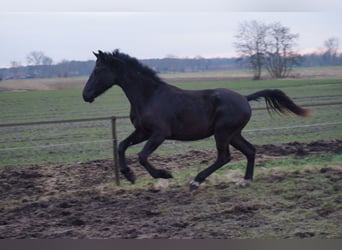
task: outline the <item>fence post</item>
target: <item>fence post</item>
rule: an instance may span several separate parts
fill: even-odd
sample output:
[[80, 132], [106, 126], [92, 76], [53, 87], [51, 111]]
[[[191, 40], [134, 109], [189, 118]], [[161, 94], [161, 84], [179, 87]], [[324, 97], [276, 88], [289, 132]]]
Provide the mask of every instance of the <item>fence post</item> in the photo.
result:
[[118, 160], [118, 143], [116, 131], [116, 117], [112, 117], [111, 120], [112, 128], [112, 132], [113, 150], [113, 163], [115, 178], [116, 185], [119, 186], [120, 184]]

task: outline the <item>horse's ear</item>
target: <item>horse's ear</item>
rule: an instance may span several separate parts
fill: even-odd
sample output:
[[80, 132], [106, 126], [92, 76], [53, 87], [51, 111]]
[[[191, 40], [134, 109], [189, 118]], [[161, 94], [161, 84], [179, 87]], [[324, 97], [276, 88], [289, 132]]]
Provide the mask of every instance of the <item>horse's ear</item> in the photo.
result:
[[93, 53], [97, 58], [102, 57], [103, 57], [104, 53], [100, 50], [98, 50], [98, 53], [93, 52]]

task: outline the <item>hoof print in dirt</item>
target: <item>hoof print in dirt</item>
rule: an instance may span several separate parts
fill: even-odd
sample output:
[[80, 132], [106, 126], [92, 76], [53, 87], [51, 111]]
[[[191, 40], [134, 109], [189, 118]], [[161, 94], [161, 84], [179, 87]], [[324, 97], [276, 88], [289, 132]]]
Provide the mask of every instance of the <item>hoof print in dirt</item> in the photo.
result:
[[85, 225], [85, 222], [82, 220], [78, 218], [73, 218], [75, 219], [71, 219], [70, 224], [74, 226], [80, 226]]
[[295, 236], [301, 238], [310, 238], [315, 236], [315, 233], [313, 232], [299, 232], [295, 233]]

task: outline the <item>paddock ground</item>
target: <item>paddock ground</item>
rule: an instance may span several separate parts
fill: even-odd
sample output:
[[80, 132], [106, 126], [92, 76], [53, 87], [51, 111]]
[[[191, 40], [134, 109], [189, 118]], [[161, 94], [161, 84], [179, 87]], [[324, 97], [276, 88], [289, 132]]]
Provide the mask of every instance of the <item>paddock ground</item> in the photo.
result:
[[[342, 195], [342, 166], [333, 164], [309, 165], [293, 167], [266, 167], [267, 163], [290, 158], [304, 160], [310, 157], [332, 155], [339, 156], [342, 152], [342, 139], [305, 143], [294, 142], [282, 144], [257, 146], [257, 159], [254, 182], [251, 186], [244, 188], [237, 187], [234, 182], [243, 176], [243, 169], [229, 169], [229, 164], [225, 167], [226, 171], [211, 176], [193, 196], [188, 191], [187, 183], [196, 171], [191, 172], [188, 177], [185, 173], [188, 169], [209, 164], [215, 157], [215, 151], [193, 150], [169, 156], [154, 156], [150, 159], [155, 165], [173, 171], [175, 178], [171, 180], [153, 180], [139, 167], [135, 156], [129, 156], [128, 162], [140, 181], [133, 186], [122, 179], [120, 188], [114, 184], [111, 160], [107, 160], [51, 165], [35, 165], [0, 168], [0, 238], [5, 239], [36, 238], [40, 239], [63, 238], [104, 238], [108, 239], [129, 238], [223, 239], [255, 238], [342, 238]], [[233, 162], [245, 161], [240, 153], [233, 151]]]

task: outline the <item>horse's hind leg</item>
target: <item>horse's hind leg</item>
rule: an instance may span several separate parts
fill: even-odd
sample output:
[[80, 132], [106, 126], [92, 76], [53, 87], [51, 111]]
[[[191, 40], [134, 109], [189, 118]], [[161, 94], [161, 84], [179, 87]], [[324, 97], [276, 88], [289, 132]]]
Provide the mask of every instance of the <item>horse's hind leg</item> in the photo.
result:
[[231, 143], [232, 146], [244, 154], [247, 158], [247, 166], [245, 174], [244, 179], [242, 180], [238, 183], [237, 184], [241, 186], [245, 186], [249, 184], [252, 181], [253, 177], [255, 159], [255, 155], [256, 151], [254, 146], [246, 140], [243, 138], [241, 134], [238, 134], [232, 138]]
[[229, 162], [231, 158], [230, 155], [229, 148], [230, 136], [228, 136], [225, 132], [225, 135], [217, 134], [215, 134], [216, 145], [217, 149], [217, 158], [214, 164], [213, 164], [199, 173], [191, 183], [190, 181], [190, 191], [192, 191], [198, 188], [201, 183], [210, 175], [217, 170]]
[[155, 134], [149, 138], [142, 151], [138, 154], [139, 159], [139, 163], [146, 169], [153, 178], [162, 178], [166, 179], [169, 178], [173, 178], [171, 174], [167, 170], [159, 169], [154, 168], [148, 161], [147, 159], [149, 155], [153, 153], [162, 143], [165, 139], [165, 136], [159, 135], [160, 134]]

